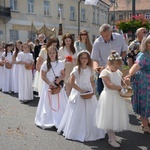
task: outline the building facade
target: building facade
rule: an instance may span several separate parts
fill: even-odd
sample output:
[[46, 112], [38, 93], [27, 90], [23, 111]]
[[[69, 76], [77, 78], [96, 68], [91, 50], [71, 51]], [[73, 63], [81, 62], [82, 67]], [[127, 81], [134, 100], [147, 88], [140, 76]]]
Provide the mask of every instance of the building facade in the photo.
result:
[[[132, 8], [133, 0], [105, 0], [106, 3], [110, 5], [109, 15], [108, 16], [109, 24], [112, 24], [110, 25], [115, 26], [115, 22], [121, 20], [132, 19], [133, 7]], [[146, 19], [150, 19], [150, 0], [135, 0], [135, 14], [136, 16], [141, 15], [143, 15]]]
[[99, 29], [100, 25], [104, 23], [108, 23], [108, 17], [109, 5], [102, 1], [98, 2], [97, 6], [85, 5], [83, 0], [61, 0], [63, 1], [57, 0], [0, 0], [0, 41], [4, 41], [6, 42], [11, 41], [15, 41], [19, 39], [25, 41], [28, 39], [34, 40], [37, 35], [33, 29], [33, 25], [38, 30], [39, 28], [43, 32], [44, 29], [43, 26], [55, 32], [51, 32], [57, 37], [58, 35], [59, 25], [61, 21], [62, 23], [63, 34], [68, 32], [74, 35], [75, 40], [78, 35], [79, 29], [86, 29], [89, 33], [91, 42], [99, 35]]

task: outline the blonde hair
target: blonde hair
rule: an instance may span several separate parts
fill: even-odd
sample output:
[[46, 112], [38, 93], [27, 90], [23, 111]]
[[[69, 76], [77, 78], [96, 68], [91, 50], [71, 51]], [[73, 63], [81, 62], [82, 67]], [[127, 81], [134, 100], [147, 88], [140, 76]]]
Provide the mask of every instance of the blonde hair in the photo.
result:
[[107, 62], [108, 65], [113, 64], [116, 62], [117, 63], [120, 65], [122, 65], [122, 57], [114, 50], [112, 50], [111, 53], [108, 58], [108, 64]]
[[146, 36], [148, 37], [144, 37], [140, 46], [140, 51], [143, 52], [147, 51], [147, 43], [149, 43], [150, 41], [150, 35]]

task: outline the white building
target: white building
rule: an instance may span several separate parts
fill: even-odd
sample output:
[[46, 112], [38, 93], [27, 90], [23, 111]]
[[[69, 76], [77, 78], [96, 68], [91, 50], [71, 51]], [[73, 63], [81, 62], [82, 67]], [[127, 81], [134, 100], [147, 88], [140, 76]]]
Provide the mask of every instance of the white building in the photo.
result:
[[84, 0], [61, 0], [63, 1], [57, 0], [0, 0], [0, 41], [4, 41], [6, 42], [11, 41], [15, 41], [19, 39], [23, 41], [27, 41], [27, 39], [31, 39], [33, 40], [36, 36], [35, 32], [33, 32], [31, 27], [32, 21], [36, 28], [40, 29], [45, 24], [47, 28], [54, 29], [55, 27], [55, 35], [58, 36], [58, 30], [60, 19], [60, 13], [62, 17], [62, 22], [63, 34], [67, 33], [68, 32], [74, 35], [75, 39], [78, 35], [78, 31], [82, 29], [86, 29], [89, 33], [90, 39], [92, 42], [99, 34], [99, 27], [104, 23], [108, 23], [108, 17], [109, 5], [104, 2], [100, 0], [99, 1], [96, 6], [86, 5], [84, 4]]

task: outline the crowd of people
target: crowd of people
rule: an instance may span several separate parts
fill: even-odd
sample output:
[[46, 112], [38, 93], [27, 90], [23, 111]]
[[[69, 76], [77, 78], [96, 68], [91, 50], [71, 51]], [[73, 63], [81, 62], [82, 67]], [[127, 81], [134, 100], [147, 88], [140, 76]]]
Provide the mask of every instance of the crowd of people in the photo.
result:
[[[31, 41], [23, 42], [19, 40], [14, 43], [0, 43], [0, 88], [2, 92], [11, 93], [11, 92], [18, 93], [18, 98], [21, 103], [27, 103], [33, 100], [35, 95], [39, 97], [39, 101], [34, 121], [35, 125], [43, 129], [50, 128], [55, 126], [59, 134], [63, 134], [65, 138], [83, 142], [86, 141], [92, 141], [104, 138], [106, 133], [108, 134], [108, 143], [113, 147], [118, 148], [120, 146], [114, 133], [130, 129], [128, 113], [125, 100], [119, 93], [123, 88], [127, 92], [128, 83], [132, 82], [133, 93], [131, 100], [134, 112], [138, 115], [141, 122], [141, 128], [145, 133], [150, 133], [150, 124], [148, 119], [150, 116], [150, 96], [149, 92], [150, 86], [150, 35], [146, 34], [146, 28], [139, 28], [136, 33], [137, 39], [128, 46], [121, 34], [113, 32], [109, 24], [103, 24], [99, 30], [100, 35], [93, 44], [90, 41], [88, 33], [86, 30], [81, 30], [79, 36], [78, 40], [74, 41], [73, 36], [69, 33], [67, 33], [63, 36], [61, 45], [57, 38], [53, 36], [46, 41], [44, 34], [40, 34], [33, 44]], [[121, 68], [124, 62], [125, 59], [130, 68], [128, 75], [124, 77], [121, 71]], [[96, 94], [99, 96], [98, 101], [96, 95]]]

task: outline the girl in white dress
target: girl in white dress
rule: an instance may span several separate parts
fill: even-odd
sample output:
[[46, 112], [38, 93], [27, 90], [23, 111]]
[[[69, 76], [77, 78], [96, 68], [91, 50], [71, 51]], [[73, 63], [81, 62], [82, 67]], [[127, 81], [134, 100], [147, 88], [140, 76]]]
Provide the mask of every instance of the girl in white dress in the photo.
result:
[[[5, 47], [5, 50], [2, 55], [2, 60], [5, 64], [3, 68], [3, 75], [2, 86], [2, 90], [3, 92], [7, 92], [11, 93], [13, 90], [13, 85], [12, 80], [13, 82], [12, 73], [12, 64], [13, 66], [12, 62], [13, 46], [13, 44], [11, 43], [7, 43]], [[6, 66], [7, 64], [11, 65], [11, 68], [8, 69]]]
[[42, 48], [39, 53], [39, 57], [37, 59], [36, 67], [36, 71], [34, 81], [33, 83], [34, 91], [38, 92], [38, 96], [40, 97], [42, 90], [43, 83], [43, 79], [41, 77], [41, 73], [40, 69], [41, 71], [41, 66], [43, 63], [43, 62], [47, 60], [47, 49], [51, 46], [52, 46], [56, 47], [57, 43], [57, 39], [56, 38], [52, 36], [48, 41], [45, 47]]
[[67, 105], [66, 110], [58, 129], [58, 133], [62, 133], [60, 132], [63, 131], [63, 135], [66, 139], [70, 139], [80, 141], [82, 142], [87, 141], [92, 141], [103, 138], [105, 137], [105, 133], [104, 130], [99, 129], [94, 126], [94, 120], [93, 120], [95, 112], [98, 102], [95, 95], [88, 99], [84, 99], [79, 95], [82, 93], [86, 93], [84, 92], [90, 91], [93, 93], [95, 88], [94, 87], [93, 73], [92, 62], [90, 58], [90, 53], [86, 50], [82, 50], [82, 51], [78, 53], [77, 64], [77, 65], [73, 70], [70, 75], [71, 75], [69, 82], [70, 86], [71, 85], [72, 89], [71, 93], [69, 97], [69, 102]]
[[33, 96], [32, 79], [32, 68], [28, 70], [29, 69], [26, 69], [25, 65], [31, 65], [31, 67], [34, 63], [33, 56], [31, 52], [30, 54], [29, 47], [28, 43], [23, 43], [22, 48], [23, 46], [23, 52], [18, 53], [18, 55], [16, 59], [19, 65], [18, 74], [19, 91], [18, 92], [19, 100], [24, 103], [28, 102], [29, 101], [33, 100]]
[[2, 43], [0, 43], [0, 90], [2, 90], [2, 86], [3, 76], [3, 70], [4, 62], [2, 60], [2, 55], [4, 51], [4, 48]]
[[[66, 93], [62, 85], [59, 93], [55, 94], [53, 94], [50, 92], [55, 85], [57, 84], [57, 87], [60, 87], [60, 84], [63, 80], [65, 75], [64, 72], [65, 67], [63, 62], [59, 60], [58, 59], [58, 55], [57, 51], [55, 47], [52, 46], [48, 48], [48, 56], [47, 61], [44, 62], [41, 68], [41, 72], [42, 78], [44, 81], [42, 91], [37, 109], [35, 119], [35, 124], [43, 129], [50, 128], [54, 126], [55, 126], [57, 129], [59, 125], [65, 110], [67, 102], [68, 101]], [[57, 76], [58, 78], [56, 79], [55, 77]]]
[[121, 144], [117, 143], [116, 137], [114, 131], [118, 132], [120, 131], [129, 129], [129, 121], [127, 109], [125, 100], [124, 98], [120, 96], [119, 91], [120, 90], [122, 89], [121, 80], [122, 72], [118, 69], [121, 67], [122, 63], [122, 59], [119, 55], [119, 54], [114, 51], [113, 50], [108, 58], [108, 66], [101, 72], [100, 77], [101, 77], [104, 84], [104, 88], [99, 98], [99, 103], [96, 112], [95, 119], [95, 123], [98, 128], [104, 129], [108, 131], [108, 142], [111, 146], [117, 148], [121, 146], [119, 145]]
[[18, 82], [18, 77], [19, 65], [17, 61], [16, 60], [18, 53], [22, 52], [22, 41], [18, 40], [17, 42], [16, 40], [16, 47], [14, 52], [13, 53], [13, 58], [12, 56], [13, 62], [12, 74], [13, 78], [13, 91], [14, 93], [18, 93], [19, 88], [18, 85], [19, 85]]
[[[68, 33], [64, 35], [62, 39], [62, 48], [61, 46], [58, 53], [58, 57], [60, 61], [61, 60], [65, 61], [65, 77], [64, 82], [65, 80], [65, 85], [67, 96], [69, 96], [71, 91], [71, 87], [69, 86], [68, 81], [67, 83], [70, 74], [73, 68], [76, 64], [76, 58], [77, 56], [74, 45], [74, 41], [72, 35], [69, 33]], [[66, 59], [68, 56], [72, 58], [72, 60]]]

